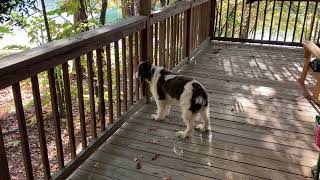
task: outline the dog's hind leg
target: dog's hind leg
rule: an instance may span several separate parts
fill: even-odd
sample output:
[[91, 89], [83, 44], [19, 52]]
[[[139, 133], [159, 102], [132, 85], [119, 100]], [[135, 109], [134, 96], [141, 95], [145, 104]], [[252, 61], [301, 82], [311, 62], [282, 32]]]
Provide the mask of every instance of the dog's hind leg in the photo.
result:
[[208, 130], [208, 124], [210, 115], [209, 114], [209, 107], [202, 107], [200, 110], [200, 116], [203, 122], [202, 124], [198, 124], [196, 127], [196, 129], [202, 131], [200, 132], [204, 132]]
[[157, 107], [157, 113], [151, 117], [155, 120], [164, 120], [166, 115], [167, 108], [167, 104], [166, 101], [162, 100], [158, 100], [156, 101]]
[[194, 114], [189, 110], [183, 110], [182, 115], [183, 120], [187, 127], [185, 131], [181, 131], [177, 132], [177, 136], [184, 139], [184, 138], [189, 137], [191, 137], [193, 131], [194, 125]]

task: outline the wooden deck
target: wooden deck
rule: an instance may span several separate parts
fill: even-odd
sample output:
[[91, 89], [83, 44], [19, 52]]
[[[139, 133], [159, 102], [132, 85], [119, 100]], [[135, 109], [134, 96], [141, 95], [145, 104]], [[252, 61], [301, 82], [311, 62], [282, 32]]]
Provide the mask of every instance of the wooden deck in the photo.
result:
[[[186, 65], [180, 73], [191, 76], [203, 83], [209, 92], [211, 111], [210, 133], [202, 134], [196, 131], [191, 139], [181, 140], [175, 137], [176, 131], [185, 129], [177, 107], [173, 107], [170, 117], [161, 122], [152, 121], [151, 114], [156, 111], [154, 103], [146, 105], [123, 125], [123, 127], [97, 151], [72, 175], [69, 179], [128, 179], [132, 180], [153, 179], [160, 179], [168, 175], [174, 179], [273, 179], [277, 180], [286, 179], [290, 180], [311, 179], [312, 175], [310, 169], [316, 163], [318, 152], [314, 144], [314, 138], [313, 123], [316, 112], [304, 97], [296, 81], [301, 71], [303, 64], [303, 49], [292, 49], [249, 45], [212, 43], [194, 59], [193, 63]], [[141, 169], [137, 169], [137, 163], [136, 159], [141, 160]], [[154, 160], [151, 158], [158, 153], [159, 157]]]

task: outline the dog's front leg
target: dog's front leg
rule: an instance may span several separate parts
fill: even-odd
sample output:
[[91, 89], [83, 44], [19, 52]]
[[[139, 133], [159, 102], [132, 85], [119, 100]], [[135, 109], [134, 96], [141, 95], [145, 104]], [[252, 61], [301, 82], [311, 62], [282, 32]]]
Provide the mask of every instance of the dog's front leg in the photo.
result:
[[152, 118], [155, 120], [164, 120], [166, 115], [167, 108], [167, 104], [166, 101], [162, 100], [156, 100], [157, 108], [157, 113], [155, 115], [154, 114]]

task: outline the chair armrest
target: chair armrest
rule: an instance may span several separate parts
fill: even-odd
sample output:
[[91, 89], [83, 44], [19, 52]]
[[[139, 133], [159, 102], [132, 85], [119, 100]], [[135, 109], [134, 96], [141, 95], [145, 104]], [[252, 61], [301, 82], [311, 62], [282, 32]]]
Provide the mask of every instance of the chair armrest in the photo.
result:
[[311, 41], [304, 41], [303, 43], [302, 41], [302, 46], [303, 46], [305, 51], [306, 51], [317, 58], [319, 58], [320, 60], [320, 48], [315, 44]]

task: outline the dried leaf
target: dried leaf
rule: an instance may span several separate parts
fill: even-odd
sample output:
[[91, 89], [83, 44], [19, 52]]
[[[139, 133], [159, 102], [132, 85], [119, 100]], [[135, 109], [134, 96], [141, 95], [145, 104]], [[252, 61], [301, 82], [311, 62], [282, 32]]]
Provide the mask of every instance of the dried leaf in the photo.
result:
[[160, 155], [161, 154], [157, 153], [153, 155], [155, 156], [152, 157], [152, 160], [156, 160]]

